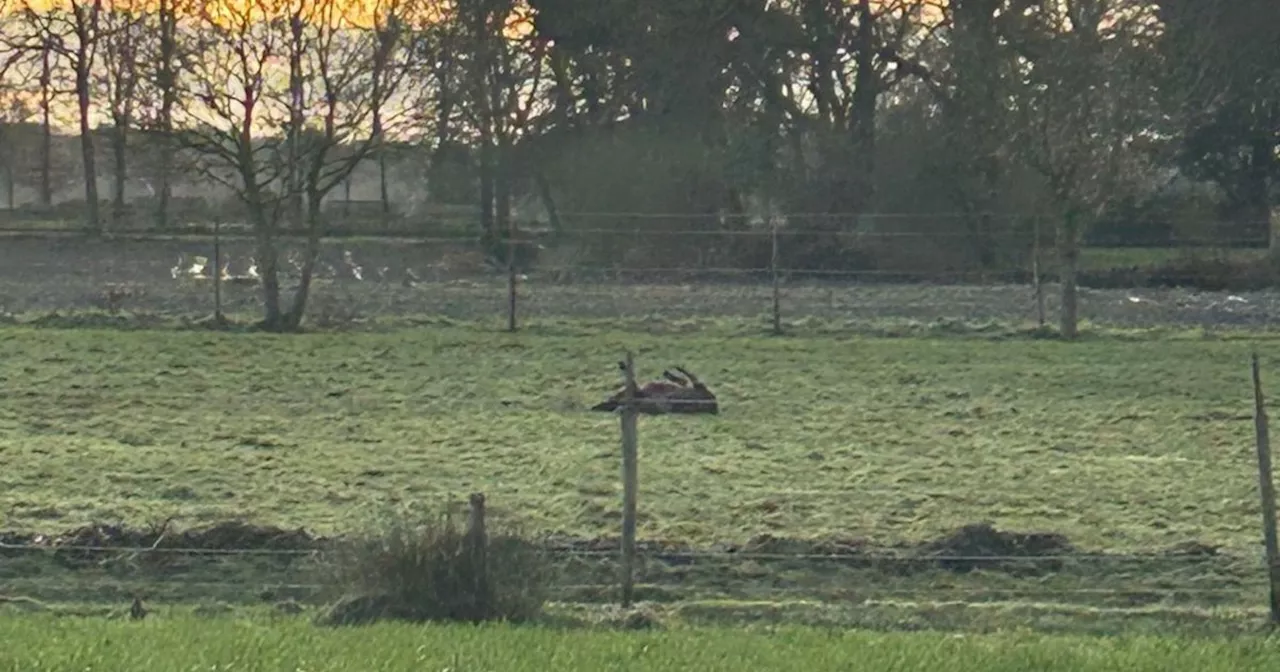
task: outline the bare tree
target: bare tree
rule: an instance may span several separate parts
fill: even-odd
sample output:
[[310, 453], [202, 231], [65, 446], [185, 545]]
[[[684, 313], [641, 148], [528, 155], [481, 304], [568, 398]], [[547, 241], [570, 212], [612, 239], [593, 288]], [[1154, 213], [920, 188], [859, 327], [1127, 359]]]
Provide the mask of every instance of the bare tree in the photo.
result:
[[173, 123], [185, 127], [178, 137], [179, 144], [197, 155], [195, 168], [203, 177], [232, 189], [243, 204], [257, 240], [256, 253], [262, 279], [264, 302], [264, 328], [282, 328], [276, 241], [281, 202], [277, 182], [288, 165], [282, 159], [282, 138], [277, 134], [285, 121], [266, 90], [273, 84], [269, 64], [282, 51], [284, 38], [279, 24], [287, 14], [284, 0], [266, 0], [214, 7], [205, 5], [195, 9], [195, 41], [202, 58], [192, 61], [191, 68], [180, 81], [181, 91], [176, 97]]
[[153, 156], [152, 165], [155, 183], [156, 203], [153, 214], [156, 227], [163, 229], [169, 225], [173, 175], [178, 166], [174, 159], [175, 109], [178, 100], [180, 73], [192, 71], [199, 53], [190, 37], [180, 30], [180, 22], [193, 16], [193, 9], [187, 0], [158, 0], [145, 15], [144, 29], [149, 37], [140, 46], [150, 76], [137, 83], [141, 90], [136, 113], [141, 117], [139, 121], [148, 133], [148, 147]]
[[1081, 241], [1086, 228], [1103, 213], [1109, 201], [1121, 192], [1126, 180], [1136, 177], [1135, 167], [1129, 164], [1140, 156], [1132, 149], [1145, 127], [1143, 115], [1152, 100], [1149, 88], [1139, 76], [1136, 55], [1153, 35], [1150, 3], [1139, 0], [1039, 0], [1025, 10], [1021, 24], [1007, 36], [1021, 58], [1022, 72], [1015, 91], [1015, 153], [1046, 180], [1049, 191], [1049, 208], [1056, 221], [1057, 246], [1060, 257], [1061, 302], [1060, 331], [1063, 338], [1074, 339], [1078, 332], [1078, 302], [1077, 279]]
[[[199, 10], [202, 58], [195, 62], [177, 106], [191, 130], [183, 133], [183, 144], [201, 156], [198, 167], [202, 174], [232, 189], [244, 204], [257, 238], [257, 258], [264, 296], [264, 330], [295, 331], [303, 321], [322, 234], [321, 203], [380, 142], [371, 127], [372, 110], [394, 95], [407, 68], [391, 63], [398, 40], [386, 40], [357, 25], [338, 0], [320, 0], [300, 6], [285, 0], [260, 0], [213, 14], [209, 8]], [[299, 283], [288, 311], [282, 305], [278, 242], [281, 221], [290, 214], [290, 205], [303, 199], [307, 249], [299, 273]], [[371, 67], [380, 61], [388, 67]], [[387, 25], [397, 22], [389, 15]]]
[[[512, 237], [513, 148], [517, 138], [526, 129], [535, 98], [542, 93], [543, 71], [547, 42], [529, 30], [532, 20], [526, 8], [510, 0], [470, 0], [456, 5], [459, 34], [453, 36], [458, 51], [454, 56], [463, 59], [460, 105], [463, 117], [474, 130], [477, 138], [479, 166], [479, 195], [481, 210], [481, 242], [491, 252], [497, 252], [498, 244]], [[505, 244], [509, 265], [512, 248], [510, 240]], [[512, 33], [525, 32], [526, 38], [512, 39]]]
[[6, 70], [18, 71], [21, 79], [36, 79], [38, 91], [21, 91], [17, 94], [22, 97], [29, 93], [35, 98], [41, 133], [39, 145], [39, 178], [36, 186], [40, 205], [46, 207], [52, 205], [52, 140], [53, 102], [56, 96], [55, 79], [58, 68], [58, 55], [51, 45], [52, 40], [48, 36], [40, 34], [28, 15], [11, 6], [6, 14], [2, 39], [8, 55], [5, 59]]
[[91, 124], [92, 80], [97, 45], [100, 35], [100, 20], [104, 0], [70, 0], [66, 9], [38, 6], [30, 0], [23, 0], [21, 11], [32, 31], [25, 46], [28, 51], [39, 52], [46, 61], [42, 73], [42, 96], [47, 129], [50, 99], [50, 92], [47, 83], [52, 72], [50, 59], [54, 54], [67, 61], [74, 75], [74, 93], [76, 98], [86, 201], [86, 225], [91, 232], [101, 232], [97, 183], [96, 157]]
[[101, 16], [103, 33], [101, 37], [102, 67], [97, 69], [98, 85], [104, 96], [112, 123], [111, 134], [111, 147], [113, 163], [112, 219], [119, 226], [126, 214], [126, 188], [128, 177], [129, 133], [135, 122], [136, 95], [142, 67], [139, 60], [145, 29], [143, 7], [139, 0], [117, 0]]
[[[27, 89], [20, 81], [23, 52], [15, 48], [9, 48], [4, 56], [0, 58], [0, 168], [3, 172], [7, 207], [11, 209], [15, 207], [15, 186], [17, 167], [17, 153], [14, 147], [13, 139], [9, 137], [9, 126], [25, 123], [33, 113]], [[13, 18], [8, 12], [8, 0], [0, 0], [0, 39], [8, 38], [15, 28]]]
[[306, 117], [313, 120], [300, 154], [306, 203], [307, 248], [293, 304], [285, 318], [285, 329], [296, 329], [302, 324], [318, 253], [322, 226], [321, 207], [324, 198], [347, 179], [363, 160], [377, 154], [385, 138], [389, 121], [393, 125], [397, 118], [388, 119], [386, 102], [396, 95], [410, 68], [410, 52], [402, 48], [404, 2], [397, 0], [377, 4], [373, 29], [359, 27], [343, 15], [341, 0], [317, 0], [310, 22], [311, 48], [305, 56], [305, 75], [312, 83], [311, 96], [301, 99]]
[[[374, 156], [377, 162], [379, 181], [379, 195], [384, 217], [391, 214], [385, 146], [385, 103], [388, 98], [382, 90], [390, 68], [394, 65], [391, 60], [405, 45], [400, 44], [406, 30], [405, 17], [401, 16], [402, 0], [387, 0], [375, 9], [373, 31], [376, 41], [370, 74], [372, 87], [370, 93], [374, 104], [371, 111], [371, 136], [375, 145]], [[408, 77], [410, 71], [406, 69], [399, 74], [403, 78]]]

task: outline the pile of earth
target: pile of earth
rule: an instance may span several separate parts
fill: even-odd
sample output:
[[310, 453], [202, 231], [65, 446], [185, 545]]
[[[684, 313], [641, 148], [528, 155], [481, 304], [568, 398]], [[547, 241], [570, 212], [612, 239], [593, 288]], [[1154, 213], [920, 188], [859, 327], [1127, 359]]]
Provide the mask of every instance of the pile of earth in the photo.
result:
[[97, 556], [125, 551], [206, 554], [220, 551], [242, 553], [249, 551], [295, 552], [301, 554], [321, 549], [328, 540], [313, 535], [302, 529], [289, 530], [273, 526], [251, 524], [238, 521], [226, 521], [207, 526], [178, 531], [164, 525], [145, 528], [134, 528], [117, 524], [90, 524], [55, 535], [0, 532], [0, 556], [17, 554], [35, 548], [52, 548], [54, 559], [70, 567], [91, 562]]
[[[699, 557], [739, 558], [767, 564], [835, 561], [846, 565], [875, 567], [898, 575], [940, 568], [961, 573], [981, 569], [1008, 571], [1058, 571], [1067, 560], [1103, 557], [1097, 553], [1081, 552], [1062, 534], [1046, 532], [1018, 532], [999, 530], [987, 523], [965, 525], [936, 539], [892, 545], [875, 544], [865, 539], [849, 538], [808, 539], [758, 535], [743, 543], [723, 544], [700, 548], [681, 542], [657, 540], [637, 541], [636, 554], [670, 565], [693, 564]], [[63, 562], [86, 561], [96, 553], [126, 550], [200, 554], [262, 551], [304, 554], [329, 548], [339, 539], [316, 536], [301, 528], [293, 529], [231, 521], [179, 531], [163, 526], [140, 528], [109, 524], [86, 525], [57, 535], [0, 533], [0, 555], [21, 551], [23, 547], [50, 547]], [[541, 548], [554, 557], [615, 561], [622, 549], [619, 537], [591, 537], [549, 536], [541, 539]], [[1208, 557], [1216, 554], [1217, 548], [1192, 541], [1155, 553], [1151, 557]]]

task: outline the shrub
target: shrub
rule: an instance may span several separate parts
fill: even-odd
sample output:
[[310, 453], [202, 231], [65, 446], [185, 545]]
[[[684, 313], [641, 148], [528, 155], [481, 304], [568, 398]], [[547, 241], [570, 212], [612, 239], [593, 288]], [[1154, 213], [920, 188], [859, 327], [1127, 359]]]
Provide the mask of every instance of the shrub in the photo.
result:
[[1206, 255], [1198, 254], [1187, 254], [1161, 267], [1154, 269], [1152, 275], [1154, 283], [1161, 286], [1187, 286], [1206, 291], [1255, 291], [1274, 286], [1276, 278], [1275, 268], [1272, 260], [1265, 257], [1252, 257], [1219, 253]]
[[513, 532], [488, 533], [485, 543], [476, 544], [476, 536], [446, 515], [415, 525], [403, 516], [394, 516], [377, 532], [339, 542], [325, 560], [331, 579], [344, 596], [318, 620], [323, 625], [355, 625], [386, 619], [412, 621], [527, 621], [539, 615], [546, 598], [550, 565], [543, 550]]

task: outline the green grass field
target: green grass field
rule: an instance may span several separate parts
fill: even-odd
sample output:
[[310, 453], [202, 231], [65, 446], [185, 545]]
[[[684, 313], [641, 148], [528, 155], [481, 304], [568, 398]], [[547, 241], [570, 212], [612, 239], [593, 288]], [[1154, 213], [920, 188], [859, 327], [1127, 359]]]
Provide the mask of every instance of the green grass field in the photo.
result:
[[684, 670], [729, 671], [750, 670], [947, 670], [951, 672], [1155, 671], [1238, 672], [1275, 669], [1280, 662], [1280, 646], [1259, 636], [1227, 639], [1103, 638], [1054, 637], [1020, 634], [966, 636], [916, 633], [882, 634], [794, 628], [739, 630], [693, 628], [647, 633], [496, 627], [423, 627], [388, 625], [345, 631], [320, 630], [303, 622], [181, 618], [155, 622], [35, 618], [0, 618], [0, 669], [29, 672], [93, 669], [97, 672], [155, 670], [304, 670], [311, 672], [350, 670], [500, 670], [509, 671]]
[[724, 338], [700, 333], [668, 338], [605, 333], [569, 336], [492, 334], [458, 328], [378, 334], [319, 334], [289, 337], [184, 332], [132, 332], [10, 329], [0, 333], [0, 451], [6, 464], [0, 501], [6, 529], [48, 532], [93, 521], [147, 522], [173, 516], [187, 525], [233, 517], [331, 532], [351, 529], [375, 509], [399, 502], [453, 499], [479, 489], [534, 529], [589, 537], [614, 533], [619, 492], [617, 419], [583, 409], [614, 388], [621, 349], [634, 347], [642, 375], [679, 363], [700, 374], [724, 399], [721, 416], [642, 419], [642, 537], [692, 542], [739, 541], [761, 533], [795, 537], [865, 537], [883, 543], [930, 538], [962, 524], [988, 520], [1000, 527], [1061, 532], [1083, 547], [1138, 552], [1193, 540], [1245, 550], [1256, 547], [1257, 523], [1247, 342], [1202, 340], [1100, 341], [1072, 344], [1030, 340], [924, 339]]
[[[679, 363], [699, 374], [721, 396], [721, 416], [642, 418], [640, 538], [708, 549], [753, 540], [783, 552], [804, 552], [820, 542], [861, 540], [884, 551], [936, 540], [965, 524], [987, 521], [1002, 530], [1062, 533], [1082, 559], [1061, 566], [964, 572], [780, 561], [707, 559], [685, 564], [647, 563], [641, 570], [641, 600], [674, 604], [729, 597], [751, 605], [716, 608], [748, 620], [790, 608], [759, 606], [813, 598], [864, 607], [830, 620], [847, 625], [997, 629], [1018, 623], [1048, 630], [1116, 631], [1125, 623], [1256, 623], [1264, 599], [1248, 366], [1250, 348], [1261, 347], [1268, 372], [1270, 341], [1179, 336], [1098, 336], [1073, 344], [1037, 339], [943, 336], [902, 338], [729, 336], [735, 329], [658, 335], [547, 327], [512, 336], [459, 325], [377, 333], [319, 333], [288, 337], [191, 331], [69, 330], [13, 327], [0, 331], [0, 532], [49, 534], [97, 521], [143, 526], [168, 519], [185, 528], [235, 519], [331, 534], [358, 531], [396, 507], [435, 507], [484, 490], [495, 513], [532, 533], [555, 533], [586, 541], [618, 535], [620, 491], [617, 419], [583, 410], [617, 384], [616, 361], [624, 348], [634, 349], [642, 376]], [[125, 602], [140, 589], [153, 601], [307, 598], [312, 577], [297, 567], [219, 559], [161, 567], [133, 558], [72, 570], [32, 554], [0, 565], [7, 592], [53, 602]], [[570, 562], [558, 599], [591, 603], [613, 599], [613, 569]], [[1147, 564], [1087, 562], [1091, 553], [1156, 554]], [[1218, 555], [1165, 557], [1184, 548], [1222, 550]], [[986, 604], [958, 615], [954, 606]]]

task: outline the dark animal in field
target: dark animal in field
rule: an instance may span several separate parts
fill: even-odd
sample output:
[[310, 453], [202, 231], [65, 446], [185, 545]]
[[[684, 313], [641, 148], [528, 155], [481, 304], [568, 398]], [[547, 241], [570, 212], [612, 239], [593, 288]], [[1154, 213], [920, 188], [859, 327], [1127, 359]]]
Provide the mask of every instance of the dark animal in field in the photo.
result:
[[[662, 375], [665, 380], [653, 381], [637, 386], [637, 410], [642, 414], [657, 415], [670, 413], [693, 414], [718, 414], [719, 410], [717, 397], [693, 374], [678, 365], [675, 370], [684, 375], [678, 375], [668, 370], [664, 370]], [[589, 410], [595, 411], [612, 412], [621, 406], [625, 395], [625, 387]], [[625, 370], [625, 364], [620, 362], [619, 366]]]

